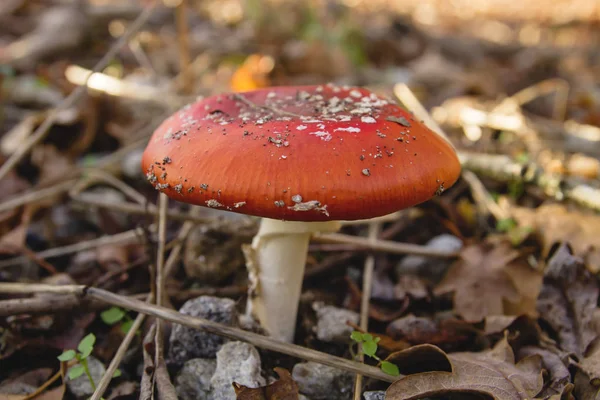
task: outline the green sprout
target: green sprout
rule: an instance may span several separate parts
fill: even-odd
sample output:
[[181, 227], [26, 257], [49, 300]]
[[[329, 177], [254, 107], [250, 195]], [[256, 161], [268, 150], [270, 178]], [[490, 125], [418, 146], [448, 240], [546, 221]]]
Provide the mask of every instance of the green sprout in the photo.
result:
[[113, 306], [100, 314], [101, 318], [106, 324], [110, 325], [114, 325], [118, 323], [118, 322], [122, 322], [120, 329], [126, 335], [131, 328], [133, 324], [134, 320], [128, 315], [126, 311], [118, 307]]
[[497, 231], [505, 233], [510, 240], [513, 246], [517, 246], [527, 239], [528, 236], [533, 232], [533, 228], [529, 226], [519, 226], [517, 222], [511, 218], [505, 218], [497, 221], [496, 226]]
[[[94, 334], [90, 333], [80, 341], [77, 347], [77, 351], [70, 349], [65, 351], [57, 357], [60, 362], [68, 362], [75, 359], [77, 363], [69, 369], [68, 374], [69, 379], [73, 380], [78, 378], [85, 373], [88, 378], [93, 390], [96, 390], [96, 385], [91, 374], [88, 363], [88, 358], [92, 353], [96, 339]], [[112, 377], [119, 377], [121, 374], [121, 370], [116, 370]]]
[[375, 337], [368, 333], [363, 333], [359, 331], [353, 331], [350, 337], [356, 343], [361, 345], [362, 350], [364, 354], [380, 362], [380, 367], [383, 372], [389, 375], [394, 376], [398, 376], [400, 375], [398, 367], [394, 364], [388, 361], [382, 360], [376, 354], [378, 348], [378, 344], [381, 338]]

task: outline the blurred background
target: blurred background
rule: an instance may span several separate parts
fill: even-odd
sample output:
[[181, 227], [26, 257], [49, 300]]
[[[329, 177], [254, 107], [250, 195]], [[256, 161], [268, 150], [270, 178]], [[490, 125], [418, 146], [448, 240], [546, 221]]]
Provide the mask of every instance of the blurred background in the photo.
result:
[[[393, 85], [405, 82], [445, 128], [459, 132], [453, 139], [469, 147], [489, 149], [490, 141], [501, 138], [512, 146], [515, 135], [521, 139], [511, 152], [541, 158], [542, 164], [564, 172], [571, 152], [580, 153], [589, 169], [598, 163], [586, 156], [599, 156], [600, 82], [600, 2], [592, 0], [522, 1], [480, 0], [316, 0], [306, 1], [268, 0], [3, 0], [0, 6], [0, 77], [2, 84], [0, 115], [0, 155], [8, 158], [43, 120], [44, 113], [85, 81], [93, 67], [116, 40], [122, 37], [145, 7], [156, 7], [147, 22], [127, 38], [125, 44], [102, 70], [90, 79], [91, 96], [65, 111], [44, 142], [55, 147], [39, 157], [24, 158], [18, 167], [29, 184], [59, 176], [71, 165], [145, 138], [164, 115], [197, 97], [230, 90], [241, 91], [272, 85], [291, 85], [330, 82], [367, 86], [390, 95]], [[501, 114], [499, 127], [480, 122], [492, 109]], [[536, 125], [535, 132], [525, 129], [522, 112], [532, 113]], [[517, 94], [516, 103], [496, 109], [504, 97]], [[46, 172], [40, 160], [51, 158], [57, 167]], [[567, 154], [545, 154], [548, 149], [567, 150]]]

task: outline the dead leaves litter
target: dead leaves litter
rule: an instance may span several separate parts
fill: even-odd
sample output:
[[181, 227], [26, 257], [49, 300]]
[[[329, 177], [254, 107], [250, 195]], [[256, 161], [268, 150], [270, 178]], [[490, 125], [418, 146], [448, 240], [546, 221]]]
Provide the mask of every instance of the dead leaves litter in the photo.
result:
[[569, 247], [563, 243], [556, 251], [548, 263], [544, 278], [544, 284], [539, 297], [537, 307], [540, 315], [551, 327], [556, 333], [561, 348], [581, 358], [586, 352], [587, 348], [597, 335], [594, 326], [593, 313], [597, 306], [599, 291], [598, 285], [584, 265], [582, 259], [573, 255]]
[[479, 321], [490, 315], [534, 315], [536, 299], [541, 287], [542, 279], [542, 274], [530, 266], [520, 252], [516, 250], [505, 239], [489, 239], [483, 243], [467, 246], [461, 252], [459, 260], [453, 264], [441, 283], [435, 288], [434, 293], [438, 295], [453, 293], [455, 312], [468, 321]]
[[[421, 371], [403, 377], [392, 384], [386, 392], [386, 400], [409, 400], [444, 395], [451, 393], [475, 393], [487, 396], [497, 400], [517, 400], [532, 399], [542, 390], [543, 384], [541, 357], [537, 354], [525, 358], [516, 363], [514, 353], [505, 337], [494, 348], [486, 352], [474, 353], [469, 352], [446, 354], [434, 346], [425, 345], [416, 347], [422, 347], [424, 351], [406, 350], [412, 351], [416, 358], [415, 362], [423, 359], [426, 353], [431, 353], [430, 362], [421, 364]], [[440, 356], [445, 356], [447, 362], [440, 362]]]

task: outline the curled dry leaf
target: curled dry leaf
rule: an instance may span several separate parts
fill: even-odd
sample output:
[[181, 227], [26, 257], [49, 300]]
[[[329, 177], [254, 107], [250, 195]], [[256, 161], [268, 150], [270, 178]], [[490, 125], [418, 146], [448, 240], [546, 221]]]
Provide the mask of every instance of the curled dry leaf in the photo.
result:
[[541, 287], [542, 279], [542, 274], [531, 267], [522, 256], [520, 252], [512, 248], [506, 240], [489, 239], [485, 242], [465, 247], [461, 252], [459, 260], [453, 264], [441, 283], [435, 288], [434, 293], [438, 295], [449, 293], [454, 293], [454, 311], [468, 321], [479, 321], [490, 315], [535, 315], [535, 302]]
[[[421, 351], [412, 351], [416, 362], [425, 359], [430, 359], [428, 363], [420, 362], [420, 371], [403, 377], [392, 384], [386, 392], [386, 400], [408, 400], [441, 396], [451, 393], [477, 393], [498, 400], [517, 400], [532, 399], [542, 390], [543, 382], [540, 356], [534, 355], [523, 359], [516, 363], [513, 351], [505, 337], [491, 350], [478, 353], [455, 353], [447, 355], [437, 348], [425, 345], [419, 346]], [[447, 362], [440, 362], [440, 356], [445, 356]], [[426, 358], [424, 352], [431, 352], [431, 357]], [[446, 370], [449, 364], [450, 371]]]
[[600, 384], [600, 344], [596, 343], [585, 358], [577, 365], [577, 369], [575, 373], [575, 393], [578, 399], [583, 400], [596, 400], [598, 391], [598, 387]]
[[233, 385], [236, 395], [236, 399], [241, 400], [299, 400], [299, 389], [297, 384], [292, 378], [291, 374], [285, 369], [277, 367], [276, 366], [275, 371], [279, 377], [278, 380], [266, 386], [257, 388], [251, 388], [234, 382]]
[[536, 346], [525, 346], [518, 351], [519, 358], [522, 358], [537, 354], [542, 358], [542, 364], [546, 372], [546, 381], [542, 392], [537, 396], [545, 399], [555, 395], [562, 395], [565, 391], [570, 390], [571, 382], [571, 375], [568, 369], [569, 361], [569, 357], [562, 357], [554, 351]]
[[512, 214], [520, 226], [528, 226], [534, 229], [542, 242], [544, 253], [548, 254], [554, 244], [561, 242], [568, 242], [573, 249], [575, 255], [581, 256], [594, 274], [600, 271], [600, 216], [584, 214], [580, 212], [568, 211], [564, 205], [559, 204], [541, 205], [535, 209], [515, 207]]
[[543, 287], [539, 296], [537, 308], [541, 317], [548, 322], [558, 337], [560, 348], [582, 358], [591, 342], [597, 337], [593, 319], [593, 313], [596, 308], [599, 294], [598, 284], [586, 268], [581, 258], [574, 256], [567, 245], [563, 244], [559, 247], [550, 260], [546, 269]]

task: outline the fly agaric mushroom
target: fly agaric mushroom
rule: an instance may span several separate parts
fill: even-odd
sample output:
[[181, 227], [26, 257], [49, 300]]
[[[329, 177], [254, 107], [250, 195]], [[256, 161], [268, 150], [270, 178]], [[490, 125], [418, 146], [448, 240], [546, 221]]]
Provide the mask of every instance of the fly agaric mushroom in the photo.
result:
[[150, 183], [173, 199], [193, 204], [262, 217], [260, 228], [246, 254], [254, 292], [249, 295], [248, 308], [272, 337], [290, 342], [293, 340], [299, 299], [309, 240], [312, 233], [339, 230], [339, 221], [373, 218], [412, 206], [427, 200], [454, 184], [460, 174], [460, 163], [451, 145], [400, 107], [362, 88], [325, 86], [276, 87], [241, 93], [216, 95], [186, 106], [168, 119], [155, 131], [143, 155], [142, 166]]

